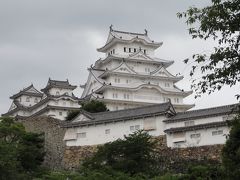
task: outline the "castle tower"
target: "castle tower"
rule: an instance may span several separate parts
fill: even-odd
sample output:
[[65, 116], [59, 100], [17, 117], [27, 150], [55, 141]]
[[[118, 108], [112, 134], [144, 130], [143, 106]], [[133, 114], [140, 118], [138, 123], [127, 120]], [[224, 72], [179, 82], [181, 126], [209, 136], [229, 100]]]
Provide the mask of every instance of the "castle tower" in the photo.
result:
[[185, 91], [178, 88], [175, 84], [183, 78], [182, 76], [174, 76], [166, 69], [175, 62], [154, 57], [155, 50], [162, 46], [162, 42], [155, 42], [149, 38], [147, 30], [143, 33], [136, 33], [113, 30], [111, 25], [106, 44], [97, 50], [100, 52], [105, 53], [105, 58], [97, 60], [94, 65], [93, 65], [88, 69], [89, 73], [88, 79], [85, 85], [81, 86], [84, 90], [81, 98], [92, 99], [97, 99], [104, 102], [110, 110], [114, 110], [125, 109], [166, 102], [170, 100], [177, 111], [185, 111], [194, 106], [182, 103], [184, 98], [192, 93], [191, 91]]

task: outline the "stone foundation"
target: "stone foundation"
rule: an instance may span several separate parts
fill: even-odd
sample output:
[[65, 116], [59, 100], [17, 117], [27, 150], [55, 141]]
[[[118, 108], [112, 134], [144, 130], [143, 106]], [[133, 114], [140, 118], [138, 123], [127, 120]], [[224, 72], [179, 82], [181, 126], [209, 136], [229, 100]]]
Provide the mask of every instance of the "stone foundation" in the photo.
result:
[[[94, 152], [96, 152], [98, 146], [80, 146], [66, 147], [63, 140], [64, 136], [66, 130], [60, 127], [61, 121], [50, 117], [38, 117], [36, 118], [29, 118], [22, 121], [27, 131], [39, 133], [44, 133], [46, 154], [45, 159], [43, 165], [48, 167], [52, 169], [69, 169], [67, 170], [77, 169], [85, 158], [92, 156]], [[181, 163], [183, 162], [187, 163], [193, 161], [193, 162], [208, 161], [214, 161], [220, 163], [221, 159], [221, 151], [224, 145], [217, 145], [196, 147], [180, 148], [168, 148], [166, 144], [166, 136], [161, 136], [152, 138], [157, 140], [157, 146], [156, 151], [159, 152], [159, 165], [164, 166], [163, 169], [170, 169], [177, 166], [181, 167]]]
[[46, 154], [44, 159], [43, 166], [45, 166], [52, 169], [60, 169], [64, 167], [62, 161], [65, 150], [65, 144], [63, 140], [65, 133], [66, 129], [60, 128], [61, 121], [60, 120], [45, 116], [40, 116], [42, 117], [29, 118], [22, 120], [19, 121], [22, 122], [25, 127], [26, 131], [28, 131], [38, 133], [43, 133], [44, 135], [44, 145]]

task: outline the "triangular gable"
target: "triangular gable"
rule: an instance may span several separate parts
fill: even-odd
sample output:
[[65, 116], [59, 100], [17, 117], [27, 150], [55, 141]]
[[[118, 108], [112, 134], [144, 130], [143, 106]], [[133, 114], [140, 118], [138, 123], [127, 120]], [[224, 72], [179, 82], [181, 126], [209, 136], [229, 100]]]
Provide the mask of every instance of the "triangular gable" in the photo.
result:
[[12, 111], [12, 110], [17, 108], [17, 106], [13, 101], [8, 111]]
[[78, 113], [77, 117], [74, 118], [72, 122], [87, 121], [94, 119], [93, 118], [90, 114], [83, 110], [81, 110], [79, 114]]
[[135, 59], [148, 60], [153, 61], [153, 59], [148, 56], [141, 50], [137, 51], [136, 53], [130, 54], [128, 58]]
[[132, 74], [136, 74], [136, 72], [132, 69], [123, 61], [122, 62], [117, 68], [116, 68], [110, 71], [113, 72], [128, 73]]
[[151, 75], [155, 76], [168, 77], [176, 77], [174, 76], [165, 69], [164, 67], [160, 66], [159, 68], [152, 72], [151, 71]]
[[39, 94], [37, 93], [41, 94], [37, 89], [32, 86], [31, 88], [25, 91], [26, 92], [32, 93], [36, 93]]

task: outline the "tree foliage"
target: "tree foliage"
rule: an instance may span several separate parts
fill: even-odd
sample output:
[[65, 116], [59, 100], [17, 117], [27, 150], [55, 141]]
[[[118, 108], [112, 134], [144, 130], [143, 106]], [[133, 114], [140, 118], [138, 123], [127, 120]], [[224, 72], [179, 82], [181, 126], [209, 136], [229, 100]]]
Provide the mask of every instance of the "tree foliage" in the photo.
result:
[[92, 101], [85, 102], [81, 104], [82, 107], [77, 110], [75, 110], [69, 111], [65, 119], [68, 121], [71, 121], [72, 120], [80, 113], [81, 109], [82, 109], [88, 112], [92, 113], [103, 112], [108, 111], [108, 110], [105, 104], [102, 102], [95, 100], [90, 100]]
[[140, 131], [134, 133], [124, 137], [124, 139], [119, 139], [115, 141], [107, 143], [102, 146], [99, 146], [97, 153], [83, 164], [85, 168], [86, 167], [92, 169], [100, 169], [109, 167], [115, 170], [131, 174], [143, 173], [150, 174], [154, 165], [155, 161], [154, 156], [154, 150], [156, 143], [153, 139], [152, 141], [150, 134], [149, 136], [146, 132]]
[[231, 128], [230, 133], [227, 140], [222, 152], [222, 157], [223, 163], [227, 176], [231, 178], [232, 179], [238, 179], [240, 176], [240, 112], [235, 118], [233, 121], [229, 122]]
[[83, 103], [81, 108], [86, 111], [89, 112], [94, 113], [107, 111], [108, 110], [106, 106], [103, 102], [95, 100], [91, 100], [91, 101]]
[[79, 110], [75, 110], [69, 111], [65, 119], [68, 121], [70, 121], [74, 119], [80, 112], [80, 108]]
[[216, 90], [220, 90], [223, 85], [227, 85], [232, 86], [240, 81], [240, 51], [239, 47], [240, 43], [240, 0], [211, 0], [212, 4], [209, 6], [203, 8], [191, 7], [185, 12], [177, 14], [179, 18], [186, 17], [186, 23], [190, 26], [189, 33], [193, 39], [198, 38], [206, 40], [209, 39], [214, 39], [218, 45], [214, 48], [213, 52], [209, 54], [203, 53], [193, 55], [193, 62], [189, 62], [185, 59], [185, 63], [188, 63], [192, 65], [192, 70], [191, 68], [190, 75], [192, 76], [196, 74], [196, 70], [199, 69], [203, 75], [198, 81], [195, 77], [192, 86], [196, 93], [196, 97], [200, 96], [203, 93], [211, 93]]
[[40, 165], [43, 160], [44, 156], [43, 141], [42, 135], [33, 133], [26, 132], [23, 125], [20, 123], [14, 122], [14, 119], [9, 117], [0, 117], [0, 175], [0, 179], [27, 179], [27, 174], [29, 174], [36, 170]]

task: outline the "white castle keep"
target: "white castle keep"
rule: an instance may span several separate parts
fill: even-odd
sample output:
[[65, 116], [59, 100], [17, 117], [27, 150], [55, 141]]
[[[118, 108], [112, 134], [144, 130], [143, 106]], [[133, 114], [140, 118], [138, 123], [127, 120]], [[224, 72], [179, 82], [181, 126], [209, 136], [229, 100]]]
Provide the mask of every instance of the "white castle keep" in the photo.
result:
[[238, 104], [195, 110], [188, 110], [195, 105], [189, 104], [184, 104], [183, 99], [192, 93], [178, 88], [175, 84], [184, 77], [172, 75], [167, 69], [174, 62], [155, 57], [154, 53], [157, 48], [161, 47], [162, 43], [155, 42], [149, 38], [146, 29], [144, 33], [136, 33], [113, 30], [111, 25], [107, 41], [105, 45], [97, 50], [105, 54], [105, 58], [97, 60], [88, 70], [89, 74], [86, 84], [80, 86], [84, 89], [81, 98], [77, 98], [72, 91], [77, 87], [72, 85], [67, 81], [58, 81], [49, 79], [46, 87], [40, 92], [32, 85], [24, 89], [18, 93], [10, 97], [13, 101], [9, 111], [3, 115], [14, 116], [20, 119], [44, 115], [53, 117], [60, 120], [64, 120], [70, 110], [75, 110], [80, 108], [79, 102], [96, 99], [105, 103], [110, 111], [98, 113], [90, 113], [83, 110], [71, 121], [64, 122], [61, 126], [66, 129], [64, 140], [67, 146], [80, 146], [101, 144], [112, 141], [132, 133], [137, 130], [141, 129], [148, 132], [151, 136], [159, 136], [166, 135], [168, 147], [180, 147], [199, 146], [225, 143], [226, 137], [229, 133], [229, 128], [227, 125], [227, 120], [232, 120], [240, 105]]
[[155, 57], [155, 50], [162, 46], [162, 42], [156, 42], [150, 39], [146, 30], [145, 33], [138, 33], [126, 32], [114, 30], [110, 26], [110, 29], [106, 44], [97, 50], [100, 52], [105, 53], [105, 58], [97, 60], [94, 65], [88, 69], [89, 75], [86, 84], [81, 86], [85, 89], [82, 94], [82, 98], [87, 99], [97, 99], [104, 102], [107, 106], [109, 110], [115, 110], [126, 109], [167, 102], [171, 101], [176, 111], [185, 111], [193, 107], [195, 105], [188, 105], [183, 103], [183, 98], [193, 93], [190, 91], [185, 91], [179, 88], [174, 84], [184, 78], [181, 76], [175, 76], [166, 70], [174, 61], [165, 60]]

